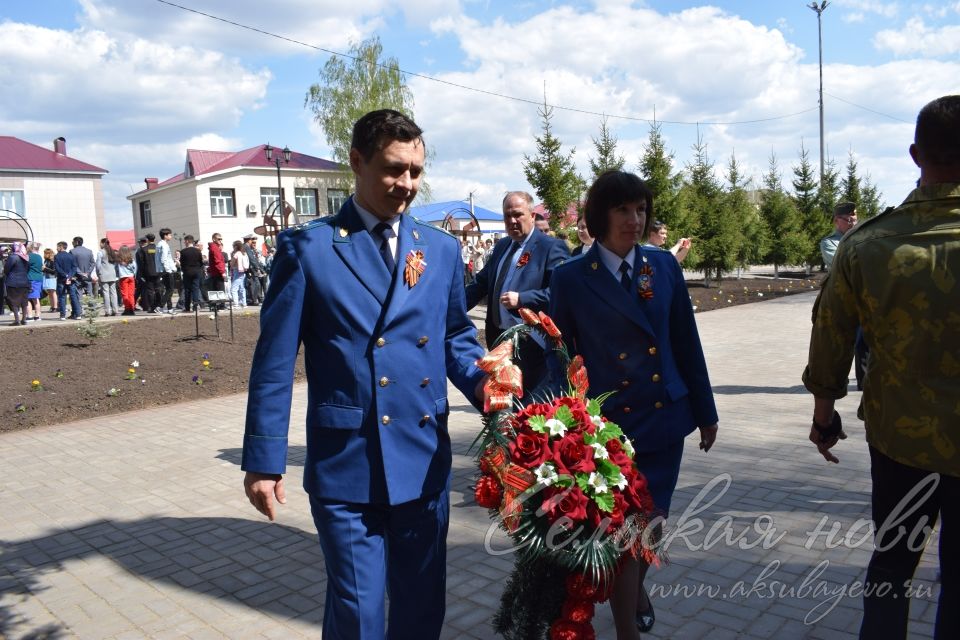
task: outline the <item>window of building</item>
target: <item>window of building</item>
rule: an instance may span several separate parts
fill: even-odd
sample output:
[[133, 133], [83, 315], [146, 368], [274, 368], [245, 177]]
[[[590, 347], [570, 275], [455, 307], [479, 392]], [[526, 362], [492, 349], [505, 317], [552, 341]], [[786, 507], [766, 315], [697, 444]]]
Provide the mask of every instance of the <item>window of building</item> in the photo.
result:
[[296, 208], [299, 215], [308, 216], [314, 216], [318, 215], [318, 209], [317, 205], [318, 199], [318, 194], [316, 189], [305, 189], [295, 188]]
[[210, 189], [211, 217], [236, 217], [234, 189]]
[[140, 214], [140, 228], [148, 228], [152, 226], [152, 220], [151, 201], [144, 201], [139, 204]]
[[15, 212], [22, 217], [26, 217], [24, 202], [24, 192], [21, 190], [2, 190], [0, 193], [0, 209], [4, 209]]
[[328, 214], [336, 214], [345, 202], [348, 196], [347, 192], [345, 190], [337, 189], [327, 189], [327, 208]]
[[260, 196], [261, 212], [266, 213], [269, 209], [272, 214], [277, 207], [275, 204], [278, 198], [284, 196], [278, 194], [282, 193], [276, 188], [266, 188], [260, 187]]

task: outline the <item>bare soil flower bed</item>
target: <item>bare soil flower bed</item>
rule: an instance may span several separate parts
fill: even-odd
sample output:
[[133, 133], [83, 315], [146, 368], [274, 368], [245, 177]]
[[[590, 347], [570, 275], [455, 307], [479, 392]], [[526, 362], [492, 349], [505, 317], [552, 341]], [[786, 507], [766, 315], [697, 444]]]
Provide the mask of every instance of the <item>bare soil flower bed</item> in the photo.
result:
[[[157, 406], [245, 392], [255, 345], [260, 330], [258, 314], [235, 314], [235, 339], [231, 342], [228, 316], [220, 314], [220, 340], [213, 323], [204, 312], [200, 316], [201, 337], [197, 339], [193, 314], [132, 319], [127, 322], [101, 322], [111, 329], [111, 336], [89, 341], [77, 332], [78, 323], [47, 322], [5, 330], [0, 335], [6, 360], [0, 371], [0, 432], [48, 425]], [[736, 305], [759, 302], [818, 289], [824, 275], [782, 274], [779, 280], [760, 278], [730, 279], [708, 288], [700, 281], [688, 281], [688, 290], [697, 313]], [[295, 380], [305, 378], [302, 354], [295, 369]]]

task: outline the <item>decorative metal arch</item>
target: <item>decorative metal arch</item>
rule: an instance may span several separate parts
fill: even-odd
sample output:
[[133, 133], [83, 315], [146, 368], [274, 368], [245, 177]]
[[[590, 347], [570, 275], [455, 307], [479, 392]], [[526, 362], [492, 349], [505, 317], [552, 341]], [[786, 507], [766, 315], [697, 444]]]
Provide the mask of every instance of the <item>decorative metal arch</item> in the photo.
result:
[[[0, 242], [34, 242], [34, 236], [32, 228], [25, 218], [17, 212], [6, 209], [0, 209]], [[21, 234], [14, 236], [6, 234], [7, 226], [3, 221], [8, 221], [21, 230]]]
[[454, 218], [453, 214], [457, 212], [464, 212], [471, 218], [473, 225], [476, 230], [475, 234], [471, 233], [470, 235], [480, 235], [481, 230], [479, 221], [473, 212], [469, 209], [465, 207], [457, 207], [446, 213], [442, 223], [442, 228], [447, 231], [455, 235], [458, 233], [470, 233], [469, 231], [461, 230], [453, 230], [452, 225]]
[[[268, 207], [263, 216], [263, 225], [254, 229], [254, 232], [258, 233], [268, 239], [270, 246], [275, 246], [277, 235], [284, 229], [299, 224], [299, 218], [296, 209], [288, 202], [279, 200], [275, 200]], [[283, 206], [283, 218], [282, 222], [278, 221], [276, 215], [282, 202]]]

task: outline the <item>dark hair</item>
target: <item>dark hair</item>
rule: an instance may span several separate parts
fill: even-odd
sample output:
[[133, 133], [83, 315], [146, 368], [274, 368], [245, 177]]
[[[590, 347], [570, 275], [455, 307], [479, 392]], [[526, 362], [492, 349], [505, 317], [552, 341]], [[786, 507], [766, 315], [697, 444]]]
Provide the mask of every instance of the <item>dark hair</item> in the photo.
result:
[[184, 242], [188, 242], [193, 243], [195, 240], [194, 236], [193, 236], [189, 234], [183, 237]]
[[79, 246], [83, 245], [83, 238], [78, 236], [74, 237], [72, 242], [74, 246]]
[[653, 220], [649, 225], [648, 234], [651, 233], [658, 232], [662, 229], [668, 227], [665, 223], [659, 220]]
[[150, 233], [147, 233], [145, 237], [148, 242], [154, 242], [155, 238], [154, 234]]
[[370, 161], [375, 153], [381, 150], [391, 142], [396, 141], [406, 142], [417, 140], [422, 140], [422, 130], [414, 121], [398, 111], [386, 109], [369, 112], [356, 121], [353, 128], [351, 143], [351, 148], [357, 150], [366, 162]]
[[169, 228], [162, 228], [159, 230], [159, 234], [161, 238], [161, 240], [165, 236], [169, 234], [173, 234]]
[[834, 209], [833, 216], [835, 218], [840, 218], [849, 216], [855, 214], [856, 205], [851, 202], [841, 202], [836, 205]]
[[59, 241], [57, 244], [57, 248], [60, 249], [65, 249], [68, 247], [68, 243], [65, 241]]
[[105, 245], [104, 249], [109, 263], [113, 264], [118, 262], [117, 253], [112, 247], [110, 243], [108, 238], [101, 239], [101, 244]]
[[918, 114], [915, 132], [915, 142], [919, 156], [926, 163], [937, 166], [948, 167], [960, 167], [960, 95], [948, 95], [937, 99], [924, 106]]
[[589, 188], [584, 207], [584, 214], [589, 234], [599, 240], [603, 240], [607, 235], [609, 223], [608, 212], [612, 209], [623, 204], [642, 201], [646, 202], [646, 216], [642, 236], [646, 238], [653, 219], [653, 193], [646, 184], [634, 174], [621, 171], [612, 170], [602, 173]]

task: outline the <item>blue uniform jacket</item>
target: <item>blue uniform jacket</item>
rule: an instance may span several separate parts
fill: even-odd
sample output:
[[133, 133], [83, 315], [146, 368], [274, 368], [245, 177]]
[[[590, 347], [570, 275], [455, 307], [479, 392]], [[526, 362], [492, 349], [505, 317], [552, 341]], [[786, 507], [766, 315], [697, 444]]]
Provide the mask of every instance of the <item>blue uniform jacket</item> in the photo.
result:
[[[569, 257], [569, 250], [563, 240], [552, 238], [534, 227], [522, 253], [517, 255], [517, 261], [525, 253], [529, 254], [528, 263], [517, 269], [507, 289], [518, 292], [520, 305], [536, 311], [547, 311], [550, 298], [550, 281], [554, 268]], [[497, 297], [500, 292], [494, 291], [499, 266], [504, 254], [513, 243], [509, 236], [499, 240], [494, 247], [490, 259], [477, 275], [475, 281], [466, 287], [467, 309], [472, 308], [482, 300], [486, 300], [487, 312], [485, 329], [488, 346], [498, 337], [501, 331], [497, 325], [499, 301]], [[515, 310], [510, 312], [515, 319], [515, 324], [520, 322], [519, 315]]]
[[[463, 268], [457, 241], [445, 232], [404, 215], [399, 224], [397, 273], [392, 282], [375, 244], [349, 200], [336, 215], [280, 234], [270, 284], [261, 312], [261, 330], [252, 364], [242, 462], [242, 470], [272, 474], [285, 472], [293, 372], [299, 346], [303, 344], [308, 382], [307, 444], [303, 487], [314, 496], [340, 502], [399, 504], [446, 489], [451, 466], [451, 450], [448, 426], [447, 377], [474, 403], [474, 387], [484, 374], [473, 364], [483, 353], [464, 305]], [[407, 254], [420, 249], [427, 265], [416, 286], [409, 287], [402, 276]]]
[[[603, 404], [603, 414], [621, 426], [638, 451], [658, 451], [681, 440], [698, 427], [712, 425], [718, 421], [715, 404], [692, 308], [680, 267], [671, 252], [635, 247], [634, 292], [628, 294], [603, 263], [596, 242], [587, 253], [571, 259], [555, 269], [551, 283], [551, 317], [561, 331], [571, 355], [582, 354], [588, 373], [591, 398], [608, 391], [617, 391]], [[645, 264], [652, 268], [651, 283], [653, 298], [644, 299], [636, 294], [640, 269]]]

